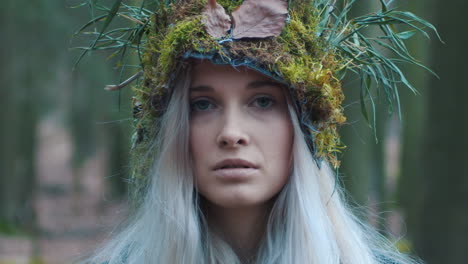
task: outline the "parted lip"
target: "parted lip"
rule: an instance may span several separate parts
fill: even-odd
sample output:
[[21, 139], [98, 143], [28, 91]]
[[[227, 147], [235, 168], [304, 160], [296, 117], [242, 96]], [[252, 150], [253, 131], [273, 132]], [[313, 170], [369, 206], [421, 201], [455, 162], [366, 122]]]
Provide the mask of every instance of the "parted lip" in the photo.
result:
[[219, 162], [214, 166], [213, 170], [217, 170], [231, 168], [247, 168], [258, 169], [258, 166], [248, 161], [241, 159], [226, 159]]

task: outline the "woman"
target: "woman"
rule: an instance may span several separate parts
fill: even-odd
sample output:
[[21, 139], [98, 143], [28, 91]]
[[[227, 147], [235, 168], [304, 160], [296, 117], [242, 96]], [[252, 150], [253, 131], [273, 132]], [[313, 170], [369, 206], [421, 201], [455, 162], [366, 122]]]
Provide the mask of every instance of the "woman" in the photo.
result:
[[392, 48], [406, 53], [400, 35], [394, 33], [389, 26], [397, 20], [412, 24], [413, 14], [389, 12], [384, 1], [382, 12], [354, 19], [352, 26], [345, 18], [353, 0], [335, 17], [334, 6], [328, 1], [245, 0], [239, 7], [240, 1], [209, 1], [205, 5], [204, 1], [177, 1], [169, 5], [161, 4], [152, 20], [144, 20], [143, 9], [128, 8], [131, 12], [121, 14], [136, 20], [144, 28], [151, 23], [153, 30], [145, 43], [145, 55], [143, 59], [144, 81], [136, 90], [135, 102], [136, 131], [134, 150], [134, 178], [144, 183], [145, 191], [141, 204], [126, 227], [90, 259], [90, 263], [314, 263], [340, 264], [416, 263], [399, 253], [374, 231], [359, 220], [347, 206], [332, 169], [340, 166], [335, 154], [340, 145], [337, 127], [345, 121], [341, 105], [343, 97], [338, 74], [346, 69], [361, 72], [364, 89], [369, 89], [370, 78], [381, 84], [389, 95], [398, 81], [407, 82], [399, 68], [390, 60], [382, 56], [359, 31], [368, 25], [374, 24], [381, 27]]
[[358, 220], [344, 204], [340, 189], [336, 186], [334, 174], [324, 161], [319, 168], [308, 148], [288, 91], [283, 85], [257, 72], [244, 67], [236, 68], [225, 65], [215, 65], [208, 61], [195, 61], [178, 81], [162, 121], [158, 146], [161, 150], [151, 177], [149, 190], [143, 205], [125, 230], [108, 243], [106, 247], [91, 263], [99, 263], [107, 259], [111, 263], [161, 263], [394, 263], [381, 261], [384, 256], [389, 260], [395, 258], [395, 263], [410, 263], [390, 248], [382, 248], [381, 238]]

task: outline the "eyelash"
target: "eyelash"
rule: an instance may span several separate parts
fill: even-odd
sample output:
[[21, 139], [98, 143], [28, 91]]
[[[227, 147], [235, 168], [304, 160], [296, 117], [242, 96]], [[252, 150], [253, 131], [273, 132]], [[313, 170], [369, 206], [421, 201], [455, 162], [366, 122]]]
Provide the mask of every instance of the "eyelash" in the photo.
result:
[[257, 107], [264, 110], [271, 108], [276, 102], [273, 97], [265, 95], [259, 95], [254, 98], [251, 104], [255, 104], [257, 102], [258, 104], [258, 100], [261, 99], [267, 99], [269, 102], [268, 106], [264, 107], [260, 106], [257, 104]]
[[[263, 110], [266, 110], [272, 107], [276, 102], [273, 97], [265, 95], [261, 95], [254, 97], [252, 101], [248, 104]], [[216, 107], [216, 104], [212, 103], [210, 99], [206, 98], [201, 98], [193, 100], [190, 104], [190, 107], [191, 111], [196, 111], [203, 112], [211, 110]], [[263, 107], [257, 104], [262, 99], [267, 99], [269, 103], [267, 106]], [[204, 109], [200, 109], [199, 107], [199, 103], [208, 103], [208, 108]]]
[[[191, 111], [198, 111], [202, 112], [210, 110], [216, 105], [209, 100], [210, 99], [204, 98], [200, 98], [195, 100], [190, 103], [190, 107]], [[207, 102], [211, 108], [203, 110], [197, 109], [196, 108], [197, 104], [201, 102]]]

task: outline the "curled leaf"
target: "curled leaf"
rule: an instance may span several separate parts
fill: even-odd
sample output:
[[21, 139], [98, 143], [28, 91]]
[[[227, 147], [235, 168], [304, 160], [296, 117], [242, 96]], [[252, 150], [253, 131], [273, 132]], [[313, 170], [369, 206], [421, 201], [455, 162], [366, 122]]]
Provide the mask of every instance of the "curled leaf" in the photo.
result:
[[215, 38], [220, 38], [226, 35], [231, 26], [231, 21], [230, 17], [226, 13], [223, 7], [216, 2], [216, 0], [208, 0], [205, 9], [202, 14], [204, 15], [202, 22], [205, 26], [205, 28], [208, 34]]
[[245, 0], [241, 6], [232, 13], [233, 20], [234, 22], [232, 35], [233, 39], [250, 38], [262, 38], [280, 35], [286, 23], [288, 11], [288, 4], [287, 0]]
[[409, 30], [411, 31], [407, 31], [401, 32], [397, 34], [396, 35], [400, 38], [404, 40], [409, 39], [418, 32], [415, 30]]

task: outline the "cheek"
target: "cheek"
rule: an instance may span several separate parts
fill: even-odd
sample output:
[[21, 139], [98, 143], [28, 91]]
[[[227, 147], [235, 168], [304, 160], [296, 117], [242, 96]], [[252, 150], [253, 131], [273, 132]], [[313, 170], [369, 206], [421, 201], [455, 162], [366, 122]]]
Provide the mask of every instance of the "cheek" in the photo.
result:
[[204, 138], [203, 139], [203, 134], [201, 134], [199, 130], [191, 126], [190, 129], [189, 139], [190, 151], [190, 155], [192, 158], [194, 170], [194, 176], [198, 176], [198, 169], [200, 166], [201, 158], [203, 157], [202, 153], [205, 151], [203, 146], [204, 146], [203, 142]]
[[189, 140], [191, 156], [194, 158], [198, 157], [197, 153], [200, 153], [204, 151], [202, 149], [203, 147], [202, 141], [204, 141], [203, 134], [199, 132], [201, 131], [195, 127], [191, 126], [190, 127]]
[[213, 136], [210, 134], [209, 127], [205, 124], [198, 122], [191, 122], [190, 125], [189, 137], [190, 155], [192, 157], [193, 167], [193, 175], [195, 178], [195, 182], [197, 190], [201, 194], [205, 196], [211, 190], [208, 188], [210, 185], [210, 181], [209, 177], [205, 177], [208, 175], [207, 167], [211, 164], [208, 153], [211, 153], [213, 150], [209, 148], [213, 145], [211, 144]]
[[276, 186], [275, 187], [278, 193], [288, 181], [291, 172], [292, 156], [293, 133], [293, 129], [291, 124], [288, 119], [287, 125], [286, 123], [282, 128], [276, 135], [276, 137], [271, 139], [272, 144], [269, 146], [275, 146], [276, 152], [276, 157], [272, 157], [275, 161], [272, 169], [275, 177], [274, 181]]
[[267, 123], [261, 124], [256, 128], [257, 134], [258, 139], [262, 141], [263, 148], [268, 148], [270, 153], [275, 153], [276, 158], [281, 158], [290, 157], [292, 147], [293, 139], [293, 129], [292, 125], [288, 116], [281, 116], [281, 117]]
[[279, 134], [279, 132], [277, 137], [273, 139], [275, 143], [271, 145], [275, 145], [276, 142], [276, 147], [278, 150], [278, 160], [279, 158], [278, 164], [282, 166], [278, 169], [286, 173], [286, 175], [289, 175], [290, 167], [291, 165], [292, 155], [293, 133], [293, 129], [290, 123], [288, 121], [288, 126], [283, 129], [281, 134]]
[[194, 167], [194, 172], [196, 177], [200, 176], [201, 174], [199, 170], [209, 164], [208, 156], [207, 154], [213, 152], [213, 140], [214, 136], [212, 132], [214, 130], [208, 126], [206, 122], [191, 121], [190, 124], [189, 137], [190, 155], [192, 159]]
[[259, 127], [257, 130], [257, 138], [260, 142], [261, 150], [265, 158], [266, 165], [269, 167], [269, 171], [275, 179], [280, 182], [288, 178], [290, 171], [293, 140], [293, 128], [291, 123], [289, 117], [282, 117], [274, 122], [270, 122], [269, 125], [263, 125], [263, 130]]

